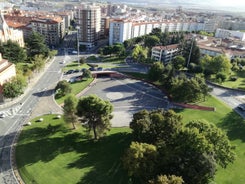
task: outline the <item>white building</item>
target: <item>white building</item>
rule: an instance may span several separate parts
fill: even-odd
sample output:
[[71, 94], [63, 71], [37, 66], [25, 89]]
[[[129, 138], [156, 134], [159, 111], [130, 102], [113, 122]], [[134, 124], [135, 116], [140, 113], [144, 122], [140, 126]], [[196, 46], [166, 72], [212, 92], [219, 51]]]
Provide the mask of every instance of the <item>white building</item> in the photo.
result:
[[[115, 43], [123, 43], [124, 41], [132, 38], [131, 34], [132, 30], [132, 23], [131, 21], [117, 20], [112, 20], [114, 21], [110, 21], [109, 34], [109, 44], [111, 45]], [[139, 32], [137, 29], [135, 32]]]
[[224, 39], [226, 38], [233, 37], [238, 39], [242, 41], [245, 41], [245, 34], [244, 32], [236, 31], [221, 29], [217, 29], [215, 35], [216, 38], [220, 38]]
[[178, 55], [179, 55], [179, 50], [180, 52], [178, 45], [179, 44], [172, 44], [174, 45], [160, 46], [156, 46], [152, 48], [151, 58], [155, 60], [156, 61], [160, 61], [164, 63], [162, 64], [165, 64], [169, 62]]

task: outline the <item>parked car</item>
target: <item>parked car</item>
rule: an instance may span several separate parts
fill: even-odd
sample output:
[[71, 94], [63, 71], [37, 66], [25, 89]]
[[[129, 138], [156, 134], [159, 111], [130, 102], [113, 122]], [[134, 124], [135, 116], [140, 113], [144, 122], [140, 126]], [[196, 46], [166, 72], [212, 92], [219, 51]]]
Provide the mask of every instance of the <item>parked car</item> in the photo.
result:
[[98, 71], [103, 71], [103, 68], [102, 67], [98, 67], [97, 70]]
[[0, 114], [0, 118], [4, 118], [5, 116], [5, 114], [1, 112]]
[[90, 67], [89, 69], [90, 71], [94, 71], [97, 70], [93, 67]]
[[245, 111], [245, 104], [240, 104], [238, 107], [240, 110]]
[[73, 73], [77, 73], [81, 71], [79, 69], [75, 69]]
[[70, 70], [69, 70], [65, 73], [66, 75], [74, 73], [74, 70], [72, 69]]

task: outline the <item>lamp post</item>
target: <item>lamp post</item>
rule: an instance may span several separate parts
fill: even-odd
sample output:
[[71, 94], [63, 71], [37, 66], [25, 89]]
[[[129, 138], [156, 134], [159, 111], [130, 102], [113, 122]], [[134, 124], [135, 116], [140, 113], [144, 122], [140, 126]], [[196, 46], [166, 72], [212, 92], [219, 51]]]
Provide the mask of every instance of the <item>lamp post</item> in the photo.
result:
[[79, 40], [79, 28], [80, 30], [79, 26], [76, 26], [77, 32], [77, 59], [78, 65], [80, 65], [79, 56], [79, 45], [80, 47]]
[[187, 69], [188, 69], [190, 62], [192, 52], [193, 46], [195, 39], [196, 35], [194, 35], [191, 40], [191, 46], [188, 58], [187, 65]]

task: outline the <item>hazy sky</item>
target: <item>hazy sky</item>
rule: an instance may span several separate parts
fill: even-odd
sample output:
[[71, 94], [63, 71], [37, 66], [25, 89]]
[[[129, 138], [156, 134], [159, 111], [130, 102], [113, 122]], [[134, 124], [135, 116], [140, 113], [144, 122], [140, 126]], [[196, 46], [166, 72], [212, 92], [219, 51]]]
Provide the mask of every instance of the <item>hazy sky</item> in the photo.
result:
[[239, 5], [245, 6], [245, 0], [213, 0], [213, 2], [220, 5], [221, 6], [241, 6]]

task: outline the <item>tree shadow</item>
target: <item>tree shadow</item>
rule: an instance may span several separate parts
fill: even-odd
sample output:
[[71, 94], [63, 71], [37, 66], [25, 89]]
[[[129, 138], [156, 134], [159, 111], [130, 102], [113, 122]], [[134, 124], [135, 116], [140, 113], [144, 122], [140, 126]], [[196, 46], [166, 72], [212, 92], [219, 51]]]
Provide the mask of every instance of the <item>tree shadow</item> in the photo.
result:
[[17, 158], [17, 164], [19, 168], [32, 164], [36, 163], [40, 161], [44, 162], [48, 162], [52, 160], [60, 154], [76, 150], [78, 142], [78, 140], [86, 138], [84, 137], [86, 136], [78, 132], [73, 132], [68, 130], [64, 128], [63, 129], [61, 125], [49, 126], [42, 128], [37, 127], [32, 129], [24, 130], [21, 135], [20, 140], [16, 148]]
[[33, 95], [38, 97], [49, 96], [53, 95], [55, 91], [53, 90], [55, 89], [47, 89], [49, 90], [38, 91], [40, 92], [33, 93]]
[[131, 134], [123, 133], [119, 133], [104, 137], [100, 140], [96, 142], [86, 141], [80, 142], [80, 150], [76, 150], [81, 153], [85, 153], [79, 159], [74, 162], [68, 164], [67, 167], [70, 168], [77, 168], [81, 169], [87, 167], [93, 167], [93, 169], [85, 174], [80, 180], [77, 184], [113, 184], [117, 183], [123, 184], [128, 183], [128, 177], [126, 172], [122, 166], [121, 158], [125, 151], [125, 148], [128, 148], [132, 139], [131, 138]]
[[228, 136], [230, 140], [234, 140], [239, 139], [243, 141], [244, 143], [245, 139], [245, 120], [234, 111], [233, 111], [229, 113], [224, 117], [222, 122], [218, 124], [219, 127], [225, 129], [227, 133], [227, 137]]

